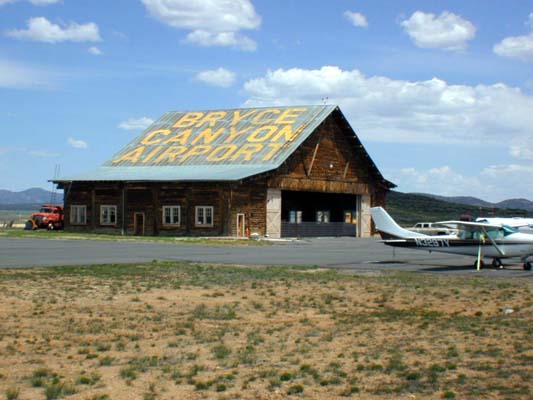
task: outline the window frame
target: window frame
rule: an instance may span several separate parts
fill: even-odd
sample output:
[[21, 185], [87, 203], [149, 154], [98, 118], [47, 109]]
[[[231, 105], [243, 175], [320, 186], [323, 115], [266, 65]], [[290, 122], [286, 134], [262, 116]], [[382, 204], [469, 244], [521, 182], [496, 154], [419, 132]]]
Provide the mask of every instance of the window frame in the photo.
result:
[[288, 215], [288, 223], [293, 224], [301, 224], [302, 222], [302, 218], [303, 214], [302, 210], [292, 209], [290, 209]]
[[[109, 226], [116, 226], [118, 221], [118, 218], [117, 205], [100, 205], [100, 220], [99, 218], [100, 225]], [[108, 208], [108, 219], [111, 214], [109, 211], [114, 210], [115, 221], [114, 222], [108, 221], [104, 221], [104, 209]]]
[[[194, 226], [197, 228], [207, 228], [214, 227], [214, 206], [195, 206], [195, 215]], [[205, 223], [207, 219], [207, 215], [204, 211], [209, 210], [211, 211], [211, 223], [209, 224]], [[202, 211], [202, 218], [203, 222], [199, 223], [198, 219], [199, 215], [199, 210], [201, 209]]]
[[319, 224], [331, 223], [331, 214], [330, 210], [317, 210], [315, 214], [315, 222]]
[[[70, 216], [69, 221], [71, 225], [86, 225], [87, 223], [87, 205], [71, 205], [70, 208]], [[83, 221], [80, 217], [80, 210], [83, 210]]]
[[[179, 205], [166, 205], [162, 207], [162, 225], [167, 227], [172, 226], [172, 227], [176, 227], [181, 225], [181, 206]], [[170, 214], [169, 216], [171, 221], [167, 224], [165, 216], [166, 218], [165, 212], [166, 210], [170, 210]], [[173, 210], [177, 208], [177, 222], [174, 222], [173, 219], [174, 215]]]
[[[357, 225], [358, 221], [358, 215], [356, 210], [352, 209], [346, 209], [343, 211], [344, 219], [344, 223], [347, 224], [353, 225]], [[347, 216], [349, 216], [349, 220], [347, 223]]]

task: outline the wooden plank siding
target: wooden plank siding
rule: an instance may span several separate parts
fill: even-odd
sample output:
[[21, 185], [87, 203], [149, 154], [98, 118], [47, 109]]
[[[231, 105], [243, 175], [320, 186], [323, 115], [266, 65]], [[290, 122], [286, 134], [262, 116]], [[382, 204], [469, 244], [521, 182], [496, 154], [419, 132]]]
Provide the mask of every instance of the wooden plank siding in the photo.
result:
[[[261, 183], [168, 183], [128, 184], [124, 185], [125, 199], [125, 234], [130, 235], [134, 234], [134, 214], [144, 213], [144, 235], [179, 236], [204, 236], [237, 235], [237, 214], [244, 213], [249, 231], [264, 235], [266, 216], [266, 184], [264, 179]], [[78, 184], [74, 183], [68, 192], [65, 204], [66, 229], [73, 232], [122, 233], [122, 190], [113, 184], [91, 183]], [[213, 206], [213, 227], [195, 227], [195, 218], [196, 206]], [[100, 225], [100, 209], [102, 205], [117, 205], [117, 222], [112, 226]], [[71, 205], [85, 205], [87, 209], [87, 223], [83, 225], [71, 225], [69, 218]], [[163, 225], [163, 206], [180, 206], [180, 226]], [[92, 199], [94, 191], [94, 204]]]
[[[329, 116], [321, 124], [279, 168], [261, 175], [249, 177], [240, 181], [200, 182], [72, 182], [69, 187], [65, 187], [65, 229], [71, 232], [122, 233], [133, 236], [135, 229], [134, 213], [144, 213], [144, 235], [179, 236], [237, 236], [237, 214], [244, 214], [248, 233], [266, 234], [267, 204], [267, 189], [276, 189], [305, 192], [310, 192], [310, 202], [313, 192], [364, 196], [373, 205], [384, 205], [387, 188], [380, 182], [373, 181], [372, 167], [362, 155], [357, 140], [352, 139], [353, 131], [338, 121], [334, 116]], [[213, 227], [195, 226], [195, 206], [213, 206]], [[100, 209], [101, 205], [117, 205], [117, 220], [114, 226], [100, 225]], [[87, 209], [87, 223], [83, 225], [70, 225], [70, 210], [72, 205], [85, 205]], [[170, 226], [163, 223], [163, 206], [180, 206], [180, 224]], [[123, 213], [122, 206], [124, 202], [125, 208]], [[371, 221], [365, 221], [369, 226]]]
[[358, 156], [357, 151], [339, 126], [335, 124], [332, 118], [328, 118], [324, 122], [277, 171], [270, 179], [268, 183], [268, 187], [286, 190], [356, 194], [370, 194], [375, 190], [369, 178], [368, 169]]

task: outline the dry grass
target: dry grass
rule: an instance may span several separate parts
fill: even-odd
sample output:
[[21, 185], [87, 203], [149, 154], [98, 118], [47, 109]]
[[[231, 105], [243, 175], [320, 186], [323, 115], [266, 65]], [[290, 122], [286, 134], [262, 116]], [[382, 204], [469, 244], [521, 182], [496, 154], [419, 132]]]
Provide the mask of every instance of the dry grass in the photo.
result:
[[3, 228], [1, 219], [0, 222], [0, 237], [19, 238], [42, 239], [57, 240], [55, 239], [74, 240], [96, 240], [130, 242], [153, 242], [172, 243], [177, 245], [184, 244], [209, 245], [216, 246], [268, 246], [272, 244], [270, 241], [261, 239], [230, 237], [186, 237], [164, 236], [137, 236], [127, 235], [123, 236], [118, 234], [79, 233], [61, 230], [49, 231], [45, 229], [31, 230], [25, 230], [21, 228]]
[[439, 277], [416, 274], [389, 274], [381, 276], [351, 276], [313, 269], [257, 268], [156, 263], [147, 265], [119, 265], [0, 271], [0, 397], [10, 399], [50, 399], [61, 398], [94, 400], [113, 399], [283, 399], [287, 398], [338, 399], [353, 396], [362, 399], [456, 398], [461, 399], [530, 399], [533, 366], [531, 281], [459, 277]]

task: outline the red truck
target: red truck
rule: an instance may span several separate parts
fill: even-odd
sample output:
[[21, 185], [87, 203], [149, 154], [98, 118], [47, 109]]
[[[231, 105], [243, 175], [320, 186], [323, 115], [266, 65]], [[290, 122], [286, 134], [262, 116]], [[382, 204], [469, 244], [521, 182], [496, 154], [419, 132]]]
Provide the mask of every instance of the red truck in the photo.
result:
[[44, 204], [38, 212], [32, 214], [28, 220], [25, 225], [25, 230], [35, 230], [41, 228], [45, 228], [51, 230], [63, 229], [64, 225], [64, 207], [58, 205]]

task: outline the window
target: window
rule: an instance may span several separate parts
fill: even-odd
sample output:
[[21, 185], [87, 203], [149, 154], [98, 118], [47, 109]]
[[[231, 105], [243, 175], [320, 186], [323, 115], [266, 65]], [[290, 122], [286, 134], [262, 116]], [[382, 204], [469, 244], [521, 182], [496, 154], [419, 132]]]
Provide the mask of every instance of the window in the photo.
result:
[[204, 227], [213, 227], [213, 206], [195, 206], [195, 226]]
[[180, 206], [163, 206], [162, 212], [163, 220], [163, 225], [174, 225], [179, 226], [180, 224]]
[[352, 210], [347, 210], [345, 211], [344, 212], [344, 223], [349, 224], [357, 224], [357, 212]]
[[70, 212], [70, 223], [74, 225], [82, 225], [86, 224], [87, 221], [86, 216], [86, 206], [84, 205], [71, 205]]
[[290, 210], [289, 213], [289, 223], [293, 223], [300, 224], [302, 221], [302, 211], [298, 210]]
[[317, 211], [316, 214], [316, 222], [319, 223], [329, 223], [330, 221], [330, 212], [329, 210], [325, 210], [323, 211]]
[[100, 224], [103, 225], [115, 225], [117, 221], [117, 206], [113, 205], [104, 205], [100, 206]]

